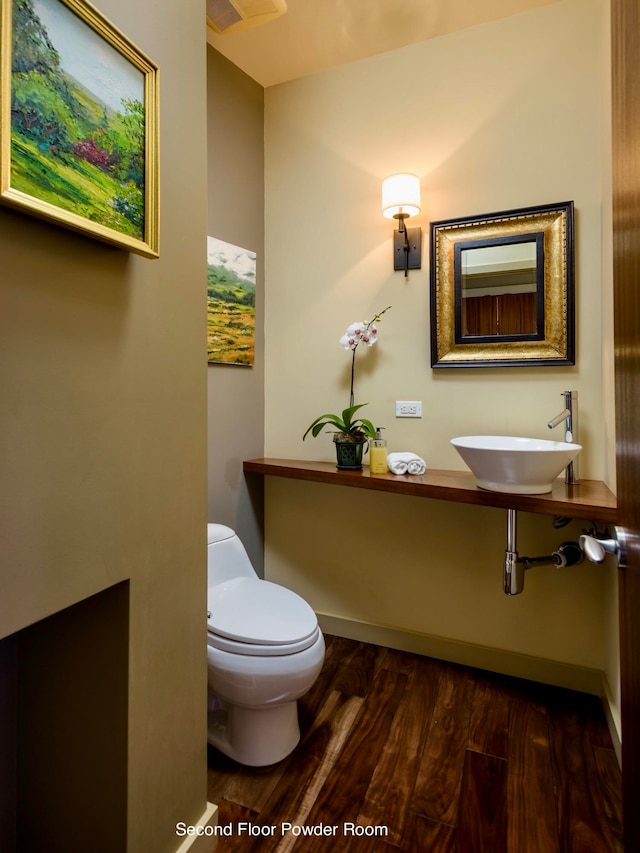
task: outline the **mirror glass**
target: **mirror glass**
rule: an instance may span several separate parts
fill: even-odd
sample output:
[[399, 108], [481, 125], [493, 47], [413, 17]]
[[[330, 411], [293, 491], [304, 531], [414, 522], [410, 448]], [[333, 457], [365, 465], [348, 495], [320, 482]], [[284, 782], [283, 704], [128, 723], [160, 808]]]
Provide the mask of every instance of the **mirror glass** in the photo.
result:
[[484, 338], [509, 341], [523, 337], [534, 340], [543, 332], [544, 312], [543, 287], [538, 275], [543, 263], [541, 241], [536, 239], [536, 235], [526, 235], [507, 242], [498, 240], [459, 242], [454, 263], [454, 274], [456, 293], [456, 343]]
[[431, 244], [432, 366], [514, 366], [535, 362], [547, 364], [573, 364], [573, 205], [569, 202], [540, 208], [531, 208], [431, 224]]

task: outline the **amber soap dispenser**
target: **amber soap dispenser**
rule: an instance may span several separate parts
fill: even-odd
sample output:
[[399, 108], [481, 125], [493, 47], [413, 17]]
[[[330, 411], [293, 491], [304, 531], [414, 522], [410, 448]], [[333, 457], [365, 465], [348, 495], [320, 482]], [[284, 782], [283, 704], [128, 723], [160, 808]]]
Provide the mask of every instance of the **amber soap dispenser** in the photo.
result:
[[382, 428], [376, 427], [376, 439], [371, 439], [369, 450], [370, 454], [369, 463], [370, 473], [387, 473], [388, 469], [387, 458], [387, 441], [383, 439], [381, 434]]

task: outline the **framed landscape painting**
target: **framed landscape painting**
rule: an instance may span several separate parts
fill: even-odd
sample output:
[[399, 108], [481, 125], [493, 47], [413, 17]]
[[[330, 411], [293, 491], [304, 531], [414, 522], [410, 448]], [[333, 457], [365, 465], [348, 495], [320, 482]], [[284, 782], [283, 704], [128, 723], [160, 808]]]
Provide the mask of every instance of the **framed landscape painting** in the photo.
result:
[[81, 0], [0, 0], [0, 202], [147, 257], [158, 257], [158, 68], [91, 5]]
[[207, 240], [208, 279], [207, 300], [208, 330], [208, 363], [253, 366], [255, 357], [255, 311], [256, 253], [209, 236]]

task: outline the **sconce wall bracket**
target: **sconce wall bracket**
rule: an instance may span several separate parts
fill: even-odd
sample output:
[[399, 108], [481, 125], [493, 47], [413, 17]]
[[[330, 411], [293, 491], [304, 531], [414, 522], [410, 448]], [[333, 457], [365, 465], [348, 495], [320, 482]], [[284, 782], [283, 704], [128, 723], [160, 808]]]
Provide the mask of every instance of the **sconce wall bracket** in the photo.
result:
[[406, 228], [406, 235], [408, 243], [408, 251], [405, 246], [405, 230], [394, 230], [394, 270], [417, 269], [421, 269], [421, 258], [422, 230], [419, 226], [412, 228]]

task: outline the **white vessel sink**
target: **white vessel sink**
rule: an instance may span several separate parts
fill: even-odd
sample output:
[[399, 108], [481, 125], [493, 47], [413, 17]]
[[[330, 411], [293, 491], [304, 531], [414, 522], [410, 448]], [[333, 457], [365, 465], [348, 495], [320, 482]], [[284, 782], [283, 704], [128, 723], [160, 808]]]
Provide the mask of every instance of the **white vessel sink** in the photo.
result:
[[475, 476], [479, 487], [490, 490], [516, 494], [543, 494], [551, 491], [553, 482], [583, 447], [579, 444], [522, 437], [478, 435], [453, 438], [451, 442]]

